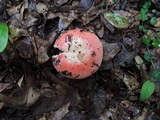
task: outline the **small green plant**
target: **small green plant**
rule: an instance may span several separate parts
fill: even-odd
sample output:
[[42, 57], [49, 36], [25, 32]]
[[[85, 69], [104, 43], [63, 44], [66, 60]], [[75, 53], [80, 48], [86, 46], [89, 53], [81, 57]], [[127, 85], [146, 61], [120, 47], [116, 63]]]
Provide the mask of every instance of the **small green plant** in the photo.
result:
[[155, 89], [155, 84], [149, 80], [147, 80], [143, 85], [141, 89], [140, 100], [144, 100], [149, 98], [153, 93]]
[[0, 23], [0, 52], [3, 52], [7, 45], [8, 41], [8, 26], [6, 24], [2, 23]]
[[[150, 79], [151, 77], [152, 81], [150, 80], [146, 80], [143, 84], [141, 90], [140, 96], [140, 100], [145, 100], [149, 98], [153, 93], [155, 89], [155, 84], [156, 80], [159, 80], [160, 78], [160, 69], [157, 69], [154, 65], [153, 61], [152, 60], [152, 54], [150, 52], [149, 47], [152, 47], [156, 49], [157, 48], [159, 48], [160, 42], [160, 38], [158, 37], [153, 39], [151, 36], [152, 35], [147, 35], [148, 29], [143, 26], [144, 25], [139, 25], [139, 29], [142, 33], [143, 34], [142, 39], [143, 42], [146, 46], [148, 51], [149, 52], [144, 55], [144, 59], [148, 62], [150, 62], [154, 68], [154, 69], [151, 73]], [[154, 16], [150, 18], [148, 16], [149, 12], [151, 14], [156, 13], [156, 9], [150, 10], [151, 5], [151, 1], [146, 1], [140, 10], [142, 24], [144, 24], [144, 22], [149, 21], [150, 25], [155, 25], [157, 21], [157, 17]]]

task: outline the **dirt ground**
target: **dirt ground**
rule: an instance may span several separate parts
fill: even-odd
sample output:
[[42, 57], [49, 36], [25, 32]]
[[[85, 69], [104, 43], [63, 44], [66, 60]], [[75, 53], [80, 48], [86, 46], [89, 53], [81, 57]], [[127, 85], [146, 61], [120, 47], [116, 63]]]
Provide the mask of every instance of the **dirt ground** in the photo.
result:
[[[160, 100], [159, 87], [158, 85], [150, 98], [140, 102], [140, 94], [143, 83], [150, 78], [150, 73], [153, 68], [152, 64], [144, 60], [143, 55], [147, 52], [147, 47], [142, 41], [142, 34], [138, 27], [142, 22], [139, 16], [141, 7], [145, 2], [145, 0], [0, 0], [0, 21], [7, 24], [9, 28], [9, 40], [6, 49], [0, 55], [0, 120], [160, 120]], [[81, 80], [71, 79], [65, 77], [57, 72], [52, 63], [52, 55], [58, 54], [57, 50], [53, 46], [56, 39], [67, 30], [75, 29], [77, 28], [91, 32], [96, 34], [102, 43], [103, 47], [103, 61], [97, 72], [90, 76]], [[109, 12], [116, 13], [126, 18], [128, 22], [120, 26], [116, 26], [110, 19], [104, 16]], [[151, 47], [150, 50], [153, 56], [154, 65], [160, 68], [160, 49]], [[160, 3], [155, 0], [151, 0], [152, 4], [151, 8], [157, 9], [157, 14], [154, 16], [160, 16]], [[146, 23], [142, 25], [151, 30], [155, 28]], [[140, 66], [137, 61], [137, 57], [143, 59], [143, 63]]]

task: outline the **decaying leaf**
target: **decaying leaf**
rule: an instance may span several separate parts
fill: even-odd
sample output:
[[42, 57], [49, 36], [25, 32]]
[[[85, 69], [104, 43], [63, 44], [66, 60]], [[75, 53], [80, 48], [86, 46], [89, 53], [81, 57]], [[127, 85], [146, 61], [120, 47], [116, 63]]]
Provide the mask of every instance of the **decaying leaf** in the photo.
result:
[[114, 65], [116, 66], [117, 65], [121, 66], [125, 66], [125, 64], [130, 64], [130, 63], [136, 55], [136, 51], [130, 51], [132, 52], [128, 51], [127, 50], [122, 44], [122, 49], [120, 53], [118, 54], [114, 60]]
[[155, 25], [153, 26], [156, 27], [160, 27], [160, 17], [156, 19], [158, 20], [157, 21]]
[[49, 38], [51, 39], [49, 40], [44, 40], [44, 39], [39, 37], [35, 35], [33, 39], [32, 37], [32, 46], [33, 44], [35, 55], [36, 53], [38, 63], [42, 63], [46, 62], [49, 58], [48, 53], [47, 55], [48, 49], [48, 48], [52, 43], [54, 39]]
[[50, 115], [46, 118], [49, 120], [60, 120], [70, 111], [68, 109], [70, 105], [70, 102], [66, 104], [61, 107], [61, 108], [54, 112], [50, 112]]
[[24, 74], [19, 80], [17, 84], [18, 84], [19, 87], [21, 87], [24, 77]]
[[121, 50], [120, 46], [116, 43], [106, 43], [103, 45], [104, 51], [104, 56], [103, 60], [105, 61], [109, 61], [112, 60], [115, 55]]
[[70, 119], [81, 120], [83, 117], [82, 113], [81, 115], [80, 112], [78, 110], [74, 109], [75, 110], [71, 110], [61, 119], [64, 120], [72, 120]]
[[46, 5], [43, 3], [38, 3], [36, 6], [37, 12], [40, 14], [45, 14], [46, 13], [48, 9]]
[[98, 89], [94, 91], [91, 95], [91, 101], [93, 104], [92, 103], [91, 107], [89, 111], [90, 111], [89, 115], [90, 113], [91, 118], [98, 116], [99, 116], [103, 108], [104, 110], [106, 103], [105, 99], [106, 95], [105, 91], [102, 89]]
[[99, 117], [99, 120], [110, 120], [110, 118], [113, 119], [114, 118], [112, 113], [110, 113], [112, 112], [106, 109], [103, 114]]
[[19, 49], [19, 54], [22, 58], [26, 58], [27, 59], [31, 58], [35, 55], [34, 50], [33, 48], [31, 39], [29, 37], [25, 37], [22, 41], [21, 40], [17, 46], [18, 51]]
[[121, 10], [119, 11], [113, 11], [113, 13], [111, 12], [105, 12], [104, 15], [105, 19], [109, 22], [114, 26], [118, 28], [126, 28], [130, 26], [131, 25], [132, 27], [138, 25], [140, 21], [140, 17], [136, 16], [138, 13], [138, 11], [132, 11], [128, 12]]
[[113, 65], [112, 61], [113, 59], [116, 55], [117, 54], [118, 54], [121, 49], [119, 45], [116, 43], [104, 43], [103, 46], [104, 52], [104, 56], [102, 64], [100, 68], [101, 70], [105, 70], [111, 68]]
[[[138, 106], [136, 106], [130, 102], [126, 100], [122, 100], [124, 101], [121, 101], [120, 105], [127, 114], [127, 115], [132, 114], [132, 117], [133, 117], [139, 114], [140, 113], [140, 109], [138, 108], [136, 107]], [[131, 119], [132, 119], [133, 118], [131, 118]]]
[[82, 13], [88, 10], [92, 5], [94, 1], [95, 0], [86, 0], [88, 1], [84, 0], [81, 0], [78, 6], [77, 10]]
[[0, 110], [4, 105], [4, 103], [2, 102], [0, 102]]
[[21, 31], [17, 28], [10, 27], [9, 30], [10, 34], [9, 39], [11, 43], [15, 43], [13, 42], [16, 41], [18, 39], [20, 32]]
[[7, 83], [0, 83], [0, 92], [1, 92], [7, 87], [11, 84]]
[[141, 76], [142, 81], [147, 81], [145, 80], [149, 79], [149, 76], [147, 72], [147, 68], [145, 64], [144, 63], [143, 59], [139, 56], [135, 56], [136, 65], [139, 70], [140, 70]]
[[31, 88], [28, 88], [28, 91], [24, 94], [26, 94], [26, 98], [24, 99], [26, 99], [25, 104], [26, 106], [30, 106], [34, 104], [38, 99], [40, 95], [40, 92], [38, 92], [34, 90], [33, 90], [32, 86]]
[[8, 9], [7, 10], [9, 15], [12, 16], [16, 15], [17, 19], [21, 20], [23, 19], [19, 19], [23, 17], [17, 16], [17, 14], [20, 15], [20, 11], [19, 10], [21, 9], [22, 5], [22, 3], [20, 4], [18, 6], [14, 6]]
[[142, 120], [146, 119], [148, 113], [148, 109], [146, 108], [145, 107], [142, 111], [141, 115], [135, 118], [137, 120]]
[[109, 22], [114, 26], [118, 28], [127, 28], [129, 23], [129, 20], [117, 14], [109, 12], [106, 12], [104, 15], [104, 16], [106, 19], [107, 21], [108, 19], [108, 23]]
[[138, 83], [137, 79], [130, 75], [126, 75], [125, 73], [123, 80], [124, 84], [125, 83], [129, 90], [134, 90], [138, 88], [139, 86], [139, 81]]
[[59, 19], [60, 17], [58, 25], [59, 31], [66, 29], [71, 23], [74, 19], [77, 19], [77, 16], [74, 10], [72, 10], [66, 15], [61, 15], [60, 14]]

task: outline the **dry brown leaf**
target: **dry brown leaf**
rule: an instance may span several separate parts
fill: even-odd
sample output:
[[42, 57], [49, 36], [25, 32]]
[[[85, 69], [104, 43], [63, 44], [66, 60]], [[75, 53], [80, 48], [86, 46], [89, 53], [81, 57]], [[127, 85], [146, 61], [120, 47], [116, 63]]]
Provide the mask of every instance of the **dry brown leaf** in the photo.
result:
[[24, 75], [22, 75], [22, 76], [19, 80], [17, 84], [18, 84], [18, 85], [20, 88], [24, 79]]
[[158, 20], [157, 21], [155, 25], [153, 26], [156, 27], [160, 27], [160, 17], [156, 19]]
[[74, 10], [71, 10], [68, 15], [62, 15], [58, 16], [60, 17], [58, 25], [59, 31], [66, 29], [71, 23], [74, 19], [77, 19], [77, 16]]
[[25, 104], [26, 106], [30, 106], [34, 104], [38, 99], [40, 95], [40, 92], [38, 92], [32, 89], [34, 88], [31, 88], [33, 87], [29, 88], [27, 92], [29, 93], [25, 93], [26, 95], [26, 100]]
[[100, 67], [100, 70], [106, 70], [112, 67], [113, 67], [112, 59], [113, 61], [113, 59], [116, 55], [117, 54], [118, 54], [121, 49], [119, 45], [116, 43], [105, 43], [107, 42], [103, 43], [103, 51], [104, 49], [103, 61]]
[[70, 111], [68, 109], [70, 105], [70, 102], [68, 102], [68, 103], [62, 106], [61, 108], [54, 112], [51, 112], [51, 114], [48, 118], [48, 120], [60, 120]]
[[[9, 15], [12, 16], [17, 14], [21, 14], [20, 13], [19, 9], [20, 10], [22, 6], [22, 3], [16, 6], [10, 7], [12, 8], [7, 9]], [[17, 17], [17, 19], [18, 19], [18, 18]]]
[[103, 45], [104, 51], [104, 56], [103, 60], [105, 61], [109, 61], [112, 60], [115, 55], [121, 50], [120, 46], [116, 43], [106, 43]]
[[48, 59], [49, 61], [49, 57], [47, 53], [48, 49], [48, 47], [52, 44], [50, 42], [39, 37], [35, 35], [33, 39], [35, 40], [32, 40], [32, 46], [33, 44], [35, 55], [36, 53], [38, 63], [43, 63], [47, 61]]

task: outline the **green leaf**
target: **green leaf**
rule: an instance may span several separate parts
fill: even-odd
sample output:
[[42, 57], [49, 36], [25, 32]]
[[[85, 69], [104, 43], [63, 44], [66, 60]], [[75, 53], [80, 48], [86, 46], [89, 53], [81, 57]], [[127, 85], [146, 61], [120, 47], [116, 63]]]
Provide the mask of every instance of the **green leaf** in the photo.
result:
[[140, 9], [141, 19], [143, 21], [149, 20], [148, 19], [147, 13], [148, 11], [146, 9], [142, 8]]
[[6, 24], [0, 23], [0, 52], [3, 52], [6, 47], [6, 46], [8, 42], [8, 26]]
[[151, 2], [150, 1], [146, 1], [143, 6], [143, 8], [147, 9], [150, 8], [151, 4]]
[[155, 89], [155, 84], [149, 80], [147, 80], [143, 85], [141, 89], [140, 98], [141, 101], [148, 99], [153, 93]]
[[144, 28], [144, 26], [140, 25], [138, 26], [140, 31], [142, 31]]
[[151, 75], [155, 80], [159, 80], [160, 78], [160, 69], [154, 69]]
[[144, 59], [148, 62], [151, 62], [152, 58], [152, 54], [147, 53], [144, 55]]
[[153, 8], [152, 13], [156, 13], [157, 11], [158, 10], [154, 9]]
[[157, 21], [157, 18], [156, 17], [152, 17], [150, 20], [150, 24], [153, 25], [155, 25]]
[[104, 15], [105, 19], [114, 26], [118, 28], [127, 28], [129, 23], [129, 20], [123, 17], [118, 14], [113, 13], [109, 12], [105, 12]]
[[147, 33], [148, 30], [143, 26], [141, 25], [139, 25], [139, 30], [145, 32], [143, 33]]
[[153, 40], [152, 44], [155, 48], [159, 48], [160, 42], [160, 40], [156, 38], [156, 39]]
[[147, 46], [149, 47], [151, 44], [151, 36], [149, 34], [147, 37], [143, 36], [142, 39], [143, 43]]

